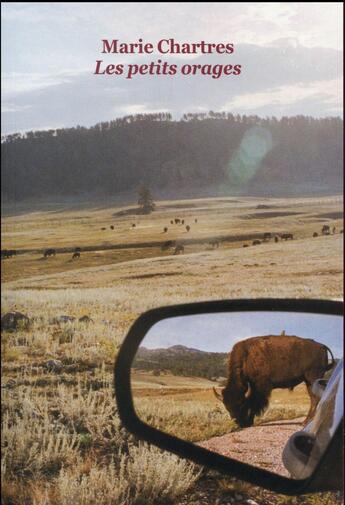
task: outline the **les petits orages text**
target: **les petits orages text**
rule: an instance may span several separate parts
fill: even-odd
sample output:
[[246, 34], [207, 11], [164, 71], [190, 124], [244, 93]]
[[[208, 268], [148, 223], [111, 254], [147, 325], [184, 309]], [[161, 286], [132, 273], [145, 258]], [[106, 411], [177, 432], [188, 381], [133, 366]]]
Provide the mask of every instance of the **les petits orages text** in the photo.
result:
[[223, 42], [213, 43], [202, 40], [198, 42], [179, 42], [172, 38], [162, 38], [157, 43], [147, 42], [140, 38], [135, 42], [126, 43], [117, 39], [102, 39], [101, 44], [101, 53], [118, 55], [120, 57], [126, 55], [152, 55], [155, 53], [162, 56], [155, 60], [141, 62], [125, 63], [123, 61], [109, 62], [103, 59], [96, 60], [94, 74], [106, 76], [122, 76], [128, 79], [140, 76], [174, 76], [179, 74], [185, 76], [192, 76], [199, 75], [208, 76], [214, 79], [218, 79], [224, 76], [239, 76], [242, 72], [242, 65], [238, 63], [231, 63], [227, 61], [223, 63], [194, 63], [192, 62], [172, 63], [163, 59], [164, 55], [194, 55], [198, 56], [205, 55], [222, 55], [225, 57], [233, 56], [235, 48], [233, 43]]

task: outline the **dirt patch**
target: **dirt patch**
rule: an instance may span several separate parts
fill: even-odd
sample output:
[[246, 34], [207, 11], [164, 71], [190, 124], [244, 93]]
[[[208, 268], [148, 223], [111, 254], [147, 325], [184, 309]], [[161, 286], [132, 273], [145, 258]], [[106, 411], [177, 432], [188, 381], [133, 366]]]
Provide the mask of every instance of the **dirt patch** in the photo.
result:
[[274, 472], [288, 477], [289, 475], [282, 462], [282, 451], [288, 439], [293, 433], [302, 429], [301, 424], [304, 418], [300, 418], [292, 420], [268, 423], [264, 425], [256, 426], [244, 429], [225, 435], [212, 438], [197, 444], [213, 452]]
[[268, 212], [259, 212], [240, 216], [241, 219], [265, 219], [279, 217], [283, 217], [293, 215], [298, 216], [296, 215], [300, 215], [304, 214], [302, 212], [284, 211], [272, 211]]
[[131, 208], [122, 210], [114, 213], [111, 215], [114, 217], [121, 217], [135, 215], [143, 215], [143, 211], [140, 208], [136, 207], [135, 208]]
[[145, 279], [157, 277], [162, 277], [173, 276], [182, 275], [182, 272], [160, 272], [156, 273], [152, 273], [144, 274], [139, 275], [122, 277], [121, 279]]
[[344, 215], [343, 211], [340, 211], [336, 212], [332, 212], [320, 214], [317, 214], [317, 217], [321, 218], [334, 219], [343, 218]]

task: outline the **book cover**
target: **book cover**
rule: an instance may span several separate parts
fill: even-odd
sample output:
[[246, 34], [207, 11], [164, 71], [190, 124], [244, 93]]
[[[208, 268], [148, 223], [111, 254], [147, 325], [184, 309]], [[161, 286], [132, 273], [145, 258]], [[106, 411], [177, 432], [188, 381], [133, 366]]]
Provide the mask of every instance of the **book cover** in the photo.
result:
[[[2, 503], [16, 505], [137, 505], [225, 503], [255, 505], [286, 503], [288, 498], [227, 475], [221, 475], [138, 440], [121, 425], [114, 398], [113, 369], [118, 351], [132, 323], [147, 309], [196, 301], [276, 298], [343, 300], [343, 47], [342, 2], [222, 2], [128, 2], [2, 2], [2, 172], [2, 280], [1, 346], [2, 352]], [[217, 453], [293, 479], [297, 466], [285, 465], [282, 454], [288, 439], [314, 417], [317, 400], [311, 388], [317, 378], [328, 377], [343, 355], [341, 317], [316, 315], [249, 313], [213, 318], [205, 314], [195, 319], [158, 324], [142, 343], [133, 363], [132, 384], [137, 412], [146, 423]], [[293, 498], [297, 503], [337, 505], [342, 500], [338, 491]], [[251, 337], [256, 354], [249, 374], [244, 356], [251, 355], [245, 344]], [[227, 390], [241, 397], [241, 409], [228, 399]]]

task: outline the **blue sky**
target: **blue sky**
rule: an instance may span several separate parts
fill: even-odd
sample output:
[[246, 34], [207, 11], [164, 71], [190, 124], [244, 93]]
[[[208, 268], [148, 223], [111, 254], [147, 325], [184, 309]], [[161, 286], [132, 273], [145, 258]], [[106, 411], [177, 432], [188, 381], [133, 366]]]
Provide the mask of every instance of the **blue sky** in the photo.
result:
[[[283, 115], [306, 114], [315, 116], [342, 115], [342, 6], [341, 2], [327, 3], [288, 2], [214, 3], [159, 3], [130, 3], [114, 2], [106, 3], [2, 2], [2, 103], [3, 133], [81, 125], [87, 126], [128, 114], [169, 110], [177, 119], [182, 113], [215, 110], [224, 110], [236, 113], [267, 115]], [[129, 81], [122, 77], [93, 75], [96, 60], [101, 58], [108, 63], [148, 62], [158, 58], [158, 54], [135, 56], [101, 55], [101, 40], [105, 38], [134, 43], [140, 38], [153, 43], [163, 38], [171, 37], [180, 42], [229, 42], [235, 44], [235, 53], [229, 57], [198, 56], [192, 59], [196, 63], [240, 63], [243, 67], [242, 75], [236, 78], [184, 77], [146, 76]], [[181, 57], [164, 57], [170, 63], [181, 63]]]
[[294, 335], [315, 340], [328, 346], [332, 351], [335, 357], [339, 358], [343, 356], [343, 318], [339, 316], [330, 316], [314, 314], [305, 314], [282, 312], [235, 312], [231, 313], [206, 314], [187, 316], [166, 319], [159, 322], [150, 329], [141, 345], [148, 348], [164, 348], [176, 345], [180, 345], [210, 352], [229, 352], [235, 343], [246, 338], [263, 335], [280, 335], [284, 329], [286, 335]]

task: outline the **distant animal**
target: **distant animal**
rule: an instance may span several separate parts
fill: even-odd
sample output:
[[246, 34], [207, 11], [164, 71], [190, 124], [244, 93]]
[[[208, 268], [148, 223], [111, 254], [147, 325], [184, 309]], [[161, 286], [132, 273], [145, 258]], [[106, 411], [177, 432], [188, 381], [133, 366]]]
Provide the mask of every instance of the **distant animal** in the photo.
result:
[[172, 220], [171, 219], [170, 224], [174, 224], [174, 221]]
[[76, 247], [74, 252], [81, 252], [81, 248], [80, 247]]
[[336, 232], [336, 227], [334, 226], [332, 230], [332, 233], [335, 234]]
[[80, 256], [80, 252], [74, 252], [72, 258], [73, 259], [75, 259], [80, 258], [81, 254]]
[[261, 244], [261, 240], [255, 239], [254, 241], [253, 239], [252, 245], [260, 245]]
[[314, 232], [313, 235], [313, 237], [318, 237], [318, 233], [316, 232]]
[[186, 231], [189, 232], [190, 231], [190, 227], [188, 224], [186, 227]]
[[163, 251], [175, 246], [175, 241], [171, 240], [168, 240], [170, 241], [166, 241], [163, 245], [162, 243], [161, 250]]
[[51, 248], [52, 249], [49, 249], [45, 250], [44, 254], [44, 258], [47, 258], [51, 256], [55, 256], [56, 254], [56, 250]]
[[219, 240], [215, 239], [213, 239], [209, 241], [208, 244], [214, 248], [219, 248]]
[[136, 227], [136, 224], [134, 222], [132, 225], [132, 228]]
[[278, 236], [274, 236], [274, 239], [275, 243], [279, 242], [279, 237]]
[[181, 221], [181, 224], [184, 224], [185, 222], [185, 220], [183, 218]]
[[198, 221], [198, 220], [199, 219], [195, 218], [195, 223], [199, 222]]
[[103, 231], [107, 229], [104, 227], [101, 228], [102, 232]]
[[[229, 354], [227, 383], [219, 394], [214, 387], [214, 392], [217, 398], [221, 400], [233, 419], [243, 428], [253, 425], [254, 417], [263, 413], [268, 406], [271, 391], [276, 388], [292, 389], [303, 381], [306, 385], [311, 404], [310, 408], [304, 423], [305, 425], [313, 417], [319, 398], [312, 392], [312, 386], [315, 380], [322, 378], [324, 374], [334, 366], [335, 362], [331, 350], [326, 346], [313, 340], [283, 334], [255, 337], [249, 338], [236, 343]], [[327, 358], [330, 353], [331, 363]]]
[[166, 227], [164, 227], [164, 232], [165, 234], [168, 230], [168, 228]]
[[8, 250], [1, 250], [1, 259], [6, 259], [10, 257], [8, 253]]
[[184, 252], [184, 246], [180, 244], [179, 246], [178, 244], [175, 248], [174, 255], [176, 255]]
[[269, 240], [272, 238], [272, 233], [270, 232], [265, 232], [263, 238], [264, 241]]
[[243, 244], [243, 247], [249, 247], [249, 244]]
[[293, 234], [291, 233], [283, 233], [285, 234], [281, 234], [280, 236], [282, 240], [286, 240], [291, 239], [292, 241], [293, 237]]
[[343, 229], [341, 229], [339, 233], [343, 234]]
[[322, 230], [322, 234], [325, 235], [329, 235], [330, 233], [330, 226], [328, 225], [323, 225]]
[[7, 259], [17, 255], [17, 251], [15, 250], [1, 250], [1, 259]]
[[175, 224], [179, 224], [180, 223], [180, 219], [179, 218], [175, 218], [175, 220], [174, 218]]
[[110, 225], [110, 229], [113, 230], [114, 230], [114, 226], [112, 225]]

